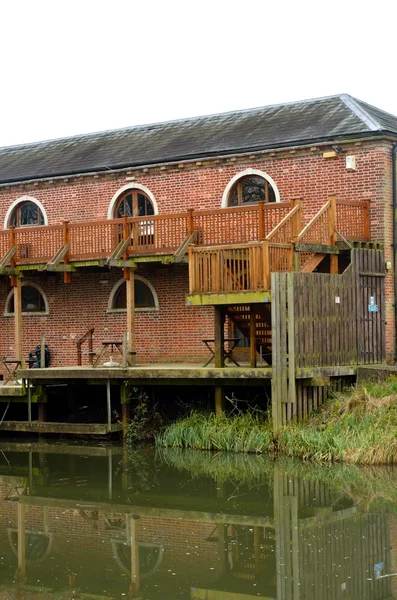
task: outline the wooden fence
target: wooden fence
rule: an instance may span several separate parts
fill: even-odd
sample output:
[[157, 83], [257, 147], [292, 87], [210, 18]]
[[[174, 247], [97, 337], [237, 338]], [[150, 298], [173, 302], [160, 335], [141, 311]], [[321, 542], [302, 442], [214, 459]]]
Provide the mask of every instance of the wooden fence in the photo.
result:
[[300, 369], [312, 370], [318, 367], [331, 367], [382, 363], [385, 358], [385, 322], [384, 257], [383, 250], [376, 248], [369, 249], [357, 247], [351, 250], [351, 265], [340, 275], [313, 273], [271, 273], [272, 312], [272, 338], [273, 342], [272, 357], [272, 400], [274, 425], [276, 429], [293, 418], [304, 416], [325, 401], [327, 391], [320, 385], [316, 391], [312, 386], [306, 387], [303, 382], [296, 381], [296, 371]]
[[[356, 507], [335, 508], [341, 501], [340, 491], [335, 490], [321, 482], [302, 479], [284, 473], [276, 464], [274, 472], [274, 506], [276, 549], [277, 598], [284, 600], [295, 600], [302, 598], [309, 600], [337, 600], [344, 597], [366, 600], [379, 600], [391, 598], [392, 584], [391, 578], [377, 579], [373, 566], [383, 562], [382, 574], [392, 573], [392, 564], [390, 546], [390, 527], [389, 516], [385, 511], [377, 513], [363, 513]], [[307, 517], [307, 513], [315, 512], [318, 507], [321, 514]]]

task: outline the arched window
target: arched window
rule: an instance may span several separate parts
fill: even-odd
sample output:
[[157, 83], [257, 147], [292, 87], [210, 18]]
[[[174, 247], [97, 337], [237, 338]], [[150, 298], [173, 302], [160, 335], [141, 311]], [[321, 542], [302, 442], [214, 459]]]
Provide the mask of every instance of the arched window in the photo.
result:
[[[30, 314], [33, 313], [44, 314], [48, 313], [48, 305], [47, 300], [42, 290], [37, 285], [30, 283], [23, 283], [21, 288], [22, 302], [22, 313]], [[8, 315], [14, 314], [14, 291], [12, 288], [7, 298], [5, 308], [5, 314]]]
[[[143, 310], [158, 309], [158, 302], [157, 295], [152, 285], [142, 277], [135, 275], [135, 283], [134, 287], [135, 301], [135, 308], [138, 310]], [[114, 287], [110, 295], [108, 310], [112, 312], [115, 311], [125, 311], [127, 306], [126, 297], [126, 287], [125, 280], [120, 280]]]
[[242, 172], [237, 174], [228, 184], [224, 192], [222, 202], [222, 207], [232, 207], [261, 202], [269, 203], [272, 202], [280, 202], [280, 196], [275, 183], [270, 176], [263, 172], [258, 170], [249, 168]]
[[137, 217], [154, 215], [154, 208], [149, 197], [140, 190], [134, 189], [122, 193], [115, 206], [114, 218], [121, 218], [125, 216], [130, 217]]
[[108, 219], [122, 218], [123, 216], [132, 217], [144, 217], [158, 214], [158, 210], [156, 201], [150, 190], [141, 184], [135, 183], [124, 186], [115, 193], [108, 207]]
[[33, 226], [48, 225], [48, 220], [43, 205], [36, 199], [30, 196], [22, 196], [13, 202], [7, 211], [4, 222], [4, 229], [11, 227], [26, 227]]
[[229, 206], [238, 206], [249, 203], [268, 202], [275, 202], [276, 200], [274, 190], [267, 180], [261, 177], [255, 176], [246, 176], [238, 180], [233, 187], [229, 195]]
[[44, 225], [44, 217], [39, 207], [35, 203], [28, 201], [22, 202], [16, 206], [12, 214], [11, 218], [10, 225], [16, 227], [27, 226]]

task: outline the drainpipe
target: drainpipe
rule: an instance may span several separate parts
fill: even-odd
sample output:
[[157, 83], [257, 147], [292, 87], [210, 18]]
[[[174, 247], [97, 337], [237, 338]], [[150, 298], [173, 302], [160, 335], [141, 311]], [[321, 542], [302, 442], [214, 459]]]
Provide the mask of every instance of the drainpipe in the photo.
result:
[[396, 165], [397, 157], [397, 143], [393, 145], [392, 152], [392, 195], [393, 217], [393, 262], [394, 284], [394, 292], [395, 296], [394, 301], [395, 333], [394, 346], [394, 360], [397, 361], [397, 278], [396, 274], [397, 262], [397, 183], [396, 179], [397, 173]]

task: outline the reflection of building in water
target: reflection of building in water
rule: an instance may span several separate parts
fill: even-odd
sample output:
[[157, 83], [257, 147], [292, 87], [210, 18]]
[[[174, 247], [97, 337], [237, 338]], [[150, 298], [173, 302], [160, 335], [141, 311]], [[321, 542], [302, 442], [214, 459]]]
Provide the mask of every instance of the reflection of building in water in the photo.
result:
[[[145, 488], [140, 490], [136, 473], [126, 469], [122, 454], [106, 450], [103, 457], [68, 457], [69, 470], [59, 471], [58, 459], [30, 457], [28, 468], [19, 461], [12, 476], [3, 475], [0, 468], [0, 600], [34, 600], [70, 598], [74, 589], [74, 597], [117, 597], [122, 594], [151, 599], [177, 597], [188, 600], [247, 600], [251, 598], [286, 600], [336, 600], [340, 598], [371, 600], [391, 599], [393, 580], [376, 580], [373, 573], [374, 564], [384, 562], [384, 572], [392, 572], [392, 556], [390, 552], [390, 534], [395, 537], [388, 514], [363, 512], [330, 488], [316, 481], [302, 480], [282, 472], [276, 467], [270, 488], [265, 478], [255, 491], [240, 485], [238, 500], [227, 483], [203, 478], [192, 482], [173, 473], [171, 485], [166, 489], [164, 482], [172, 476], [163, 466], [157, 475], [149, 470], [145, 475]], [[152, 490], [156, 476], [164, 478], [159, 489]], [[18, 584], [14, 584], [16, 568], [19, 572]]]

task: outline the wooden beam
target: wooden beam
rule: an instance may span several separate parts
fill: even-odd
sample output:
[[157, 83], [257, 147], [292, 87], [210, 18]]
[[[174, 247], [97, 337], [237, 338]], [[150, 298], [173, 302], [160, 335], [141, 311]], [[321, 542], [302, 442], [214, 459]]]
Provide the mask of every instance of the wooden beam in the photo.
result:
[[16, 251], [16, 246], [10, 248], [3, 258], [0, 261], [0, 269], [2, 269], [6, 267], [10, 264], [12, 257], [15, 255]]
[[138, 522], [135, 517], [131, 517], [129, 522], [130, 532], [131, 561], [131, 592], [134, 596], [139, 590], [140, 584], [139, 553], [138, 536]]
[[14, 322], [15, 344], [15, 359], [18, 360], [23, 361], [23, 351], [22, 342], [23, 338], [22, 325], [22, 291], [21, 278], [16, 276], [16, 280], [14, 288]]
[[214, 347], [215, 353], [215, 368], [222, 368], [225, 366], [224, 355], [224, 326], [225, 312], [223, 306], [214, 306], [215, 322]]
[[25, 534], [26, 522], [26, 505], [24, 504], [18, 503], [17, 515], [18, 529], [18, 574], [19, 578], [23, 578], [26, 573], [26, 538]]
[[126, 289], [127, 311], [127, 359], [130, 364], [135, 362], [136, 343], [135, 334], [135, 284], [134, 269], [130, 268], [126, 269], [128, 278], [126, 280]]
[[221, 386], [216, 386], [215, 389], [215, 412], [217, 417], [218, 417], [224, 412], [225, 404], [225, 397], [224, 388]]
[[256, 344], [257, 340], [256, 331], [256, 313], [255, 306], [251, 305], [250, 308], [250, 367], [255, 369], [256, 365]]

